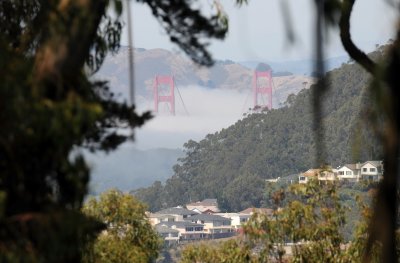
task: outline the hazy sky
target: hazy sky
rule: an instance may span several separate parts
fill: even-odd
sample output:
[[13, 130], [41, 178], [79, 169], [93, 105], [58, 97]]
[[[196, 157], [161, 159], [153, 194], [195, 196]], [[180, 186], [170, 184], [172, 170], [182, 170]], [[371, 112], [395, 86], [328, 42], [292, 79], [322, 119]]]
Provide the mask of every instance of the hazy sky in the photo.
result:
[[[234, 0], [220, 0], [229, 17], [230, 25], [229, 35], [222, 41], [215, 41], [211, 44], [210, 49], [216, 59], [231, 59], [237, 61], [254, 59], [275, 61], [284, 60], [312, 58], [314, 42], [313, 37], [314, 23], [313, 0], [287, 0], [291, 15], [292, 23], [297, 39], [295, 45], [290, 46], [285, 37], [285, 30], [282, 13], [281, 4], [284, 0], [250, 0], [248, 5], [239, 8], [234, 4]], [[359, 46], [368, 51], [372, 50], [376, 44], [384, 44], [393, 34], [393, 26], [395, 22], [395, 9], [387, 5], [385, 0], [358, 0], [355, 5], [352, 17], [352, 32], [354, 40]], [[171, 44], [167, 36], [156, 20], [152, 16], [148, 6], [132, 1], [134, 32], [134, 47], [153, 48], [164, 48], [170, 50], [179, 51], [175, 45]], [[327, 46], [328, 57], [345, 55], [345, 53], [338, 38], [338, 30], [331, 30]], [[213, 0], [201, 0], [203, 10], [210, 10]], [[125, 33], [122, 40], [123, 45], [127, 44]]]

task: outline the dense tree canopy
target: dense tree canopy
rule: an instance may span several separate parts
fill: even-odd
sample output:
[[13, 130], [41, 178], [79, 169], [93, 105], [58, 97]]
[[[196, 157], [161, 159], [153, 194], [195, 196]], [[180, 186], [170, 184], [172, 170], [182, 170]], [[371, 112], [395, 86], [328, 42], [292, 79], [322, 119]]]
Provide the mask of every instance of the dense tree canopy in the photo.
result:
[[[315, 179], [307, 184], [292, 184], [282, 189], [284, 194], [279, 194], [280, 198], [276, 199], [276, 206], [272, 214], [255, 213], [244, 226], [243, 235], [234, 240], [226, 242], [221, 242], [217, 245], [207, 244], [188, 246], [183, 249], [181, 262], [275, 262], [281, 263], [286, 262], [362, 262], [361, 254], [365, 251], [366, 243], [366, 230], [372, 214], [369, 206], [362, 198], [358, 198], [359, 208], [362, 214], [357, 221], [351, 242], [346, 239], [343, 229], [347, 219], [346, 214], [347, 208], [341, 200], [339, 188], [334, 184], [320, 184]], [[379, 262], [379, 243], [375, 242], [370, 262]]]
[[116, 190], [110, 190], [101, 194], [98, 199], [92, 198], [86, 202], [83, 208], [83, 212], [87, 215], [107, 224], [107, 227], [88, 248], [84, 256], [84, 262], [102, 262], [106, 263], [141, 262], [145, 263], [156, 259], [161, 242], [158, 235], [152, 227], [145, 213], [146, 207], [135, 199], [132, 195], [122, 193]]

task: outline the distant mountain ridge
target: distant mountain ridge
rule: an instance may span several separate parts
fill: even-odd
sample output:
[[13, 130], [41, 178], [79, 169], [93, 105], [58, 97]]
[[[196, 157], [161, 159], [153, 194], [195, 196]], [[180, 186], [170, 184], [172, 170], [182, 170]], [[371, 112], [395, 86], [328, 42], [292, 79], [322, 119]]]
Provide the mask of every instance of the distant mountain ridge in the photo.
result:
[[[275, 72], [283, 72], [287, 71], [297, 75], [312, 76], [314, 70], [315, 64], [315, 60], [311, 59], [305, 59], [303, 60], [294, 60], [275, 62], [277, 61], [261, 61], [261, 63], [266, 63], [272, 67]], [[349, 56], [339, 56], [337, 57], [328, 58], [324, 61], [325, 63], [325, 73], [339, 67], [344, 63], [349, 61]], [[247, 61], [239, 61], [238, 63], [250, 69], [256, 68], [260, 61], [249, 60]]]

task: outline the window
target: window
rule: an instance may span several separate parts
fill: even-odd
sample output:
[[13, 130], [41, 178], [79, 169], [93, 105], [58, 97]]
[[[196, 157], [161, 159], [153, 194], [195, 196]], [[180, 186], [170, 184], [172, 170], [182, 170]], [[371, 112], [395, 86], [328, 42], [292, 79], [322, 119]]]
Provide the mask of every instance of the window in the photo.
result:
[[305, 177], [303, 176], [302, 176], [298, 179], [301, 181], [305, 181]]
[[370, 172], [375, 172], [377, 170], [374, 168], [370, 168]]
[[186, 231], [189, 232], [193, 231], [193, 227], [186, 227]]
[[350, 171], [346, 171], [346, 175], [352, 175], [352, 172]]
[[367, 172], [367, 168], [363, 168], [363, 172]]
[[195, 231], [202, 231], [204, 229], [201, 227], [195, 227]]
[[339, 175], [344, 175], [344, 171], [339, 171]]

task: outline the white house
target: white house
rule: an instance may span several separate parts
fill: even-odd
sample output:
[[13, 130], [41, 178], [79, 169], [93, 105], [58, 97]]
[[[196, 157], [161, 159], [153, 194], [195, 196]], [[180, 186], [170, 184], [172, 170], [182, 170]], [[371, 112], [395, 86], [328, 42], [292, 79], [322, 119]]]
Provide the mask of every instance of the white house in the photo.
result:
[[223, 217], [231, 220], [231, 226], [236, 230], [241, 229], [243, 224], [245, 224], [250, 219], [251, 215], [249, 214], [231, 213], [216, 213], [215, 215], [221, 216]]
[[342, 181], [357, 182], [360, 180], [361, 176], [360, 170], [361, 166], [360, 162], [356, 164], [347, 164], [338, 168], [337, 170], [338, 176], [337, 174], [338, 179]]
[[374, 181], [378, 181], [382, 178], [383, 174], [383, 166], [382, 161], [366, 161], [366, 162], [362, 164], [360, 168], [361, 174], [362, 179], [367, 180]]

